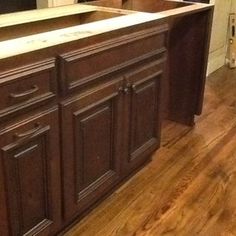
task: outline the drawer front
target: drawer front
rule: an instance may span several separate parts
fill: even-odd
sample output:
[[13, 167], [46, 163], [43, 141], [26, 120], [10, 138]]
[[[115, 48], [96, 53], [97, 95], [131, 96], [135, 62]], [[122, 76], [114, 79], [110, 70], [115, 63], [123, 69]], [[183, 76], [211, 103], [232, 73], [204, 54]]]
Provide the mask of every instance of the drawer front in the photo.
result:
[[60, 56], [60, 74], [62, 85], [61, 89], [64, 94], [68, 93], [72, 90], [80, 87], [102, 76], [126, 67], [142, 60], [165, 51], [166, 37], [167, 28], [165, 24], [157, 27], [134, 33], [114, 39], [69, 53]]
[[43, 102], [51, 100], [56, 94], [56, 88], [55, 65], [55, 61], [53, 58], [52, 60], [42, 61], [38, 63], [33, 64], [22, 67], [9, 71], [0, 74], [0, 92], [1, 96], [0, 105], [0, 118], [8, 117], [10, 115], [17, 113], [22, 110], [39, 105]]

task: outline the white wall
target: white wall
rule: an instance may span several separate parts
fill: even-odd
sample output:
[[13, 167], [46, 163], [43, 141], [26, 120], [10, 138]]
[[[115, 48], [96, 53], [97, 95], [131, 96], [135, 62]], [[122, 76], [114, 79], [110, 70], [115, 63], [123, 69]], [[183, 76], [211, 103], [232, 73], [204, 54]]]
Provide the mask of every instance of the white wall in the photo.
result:
[[233, 1], [235, 4], [236, 0], [212, 0], [210, 2], [215, 4], [215, 8], [213, 22], [211, 41], [208, 68], [208, 74], [209, 74], [214, 71], [223, 66], [225, 63], [226, 52], [228, 39], [227, 40], [228, 22], [228, 18], [229, 14], [231, 11], [231, 5], [232, 1]]
[[38, 9], [50, 7], [52, 6], [52, 1], [54, 0], [39, 0], [35, 1], [37, 2], [37, 7]]
[[77, 0], [37, 0], [37, 8], [42, 8], [53, 7], [65, 5], [69, 5], [72, 4], [77, 3]]
[[54, 2], [54, 6], [71, 5], [70, 4], [78, 3], [76, 2], [78, 1], [72, 0], [53, 0]]
[[231, 8], [233, 13], [236, 13], [236, 0], [232, 0], [232, 4]]

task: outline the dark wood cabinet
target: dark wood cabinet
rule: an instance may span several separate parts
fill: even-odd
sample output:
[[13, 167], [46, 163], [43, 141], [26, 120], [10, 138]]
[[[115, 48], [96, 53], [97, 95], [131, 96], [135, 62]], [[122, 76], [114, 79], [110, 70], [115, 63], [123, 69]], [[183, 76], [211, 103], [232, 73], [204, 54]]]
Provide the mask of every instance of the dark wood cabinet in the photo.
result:
[[[0, 235], [51, 235], [55, 233], [60, 223], [61, 214], [60, 205], [60, 162], [58, 133], [58, 112], [54, 109], [50, 109], [53, 111], [46, 112], [30, 119], [21, 121], [15, 126], [6, 128], [0, 132], [0, 141], [1, 145], [0, 160], [0, 194], [1, 203], [5, 203], [1, 206], [0, 221], [6, 223], [4, 227], [0, 227]], [[3, 221], [8, 217], [9, 221]]]
[[165, 46], [168, 28], [165, 23], [123, 36], [118, 36], [96, 44], [96, 47], [90, 45], [60, 54], [58, 63], [61, 86], [61, 93], [63, 98], [60, 104], [61, 115], [63, 186], [64, 218], [68, 222], [82, 213], [114, 188], [119, 182], [145, 163], [146, 161], [151, 159], [151, 153], [159, 147], [160, 135], [160, 85], [166, 59], [166, 50]]
[[150, 154], [158, 148], [160, 139], [160, 83], [162, 75], [163, 65], [165, 59], [164, 55], [157, 60], [155, 59], [141, 64], [133, 65], [133, 69], [128, 69], [121, 73], [116, 77], [110, 77], [111, 82], [105, 85], [96, 87], [94, 90], [88, 91], [83, 95], [68, 100], [62, 103], [62, 110], [63, 158], [65, 217], [68, 219], [82, 212], [90, 206], [98, 199], [105, 194], [120, 180], [150, 159]]
[[0, 14], [13, 12], [26, 10], [35, 9], [36, 9], [36, 0], [10, 0], [6, 1], [0, 1]]
[[100, 34], [86, 40], [69, 42], [50, 49], [34, 52], [0, 62], [2, 70], [0, 74], [0, 91], [4, 91], [0, 105], [0, 201], [1, 205], [0, 218], [0, 235], [13, 236], [31, 235], [44, 236], [53, 236], [68, 226], [77, 217], [81, 217], [99, 201], [112, 192], [124, 179], [151, 159], [151, 153], [159, 147], [160, 135], [160, 90], [166, 56], [166, 47], [168, 27], [165, 19], [122, 29], [116, 32]]
[[90, 206], [109, 190], [118, 180], [120, 176], [120, 158], [122, 126], [122, 94], [119, 92], [122, 85], [122, 80], [118, 79], [111, 83], [102, 87], [99, 87], [93, 91], [89, 91], [83, 96], [76, 97], [71, 100], [63, 102], [62, 107], [62, 116], [63, 170], [64, 176], [63, 176], [65, 216], [67, 219], [81, 212]]
[[159, 147], [160, 139], [160, 87], [163, 71], [163, 58], [135, 68], [132, 72], [126, 74], [125, 79], [128, 90], [124, 105], [125, 109], [124, 126], [125, 133], [124, 137], [125, 155], [123, 156], [122, 171], [124, 175], [128, 174], [138, 167], [150, 158], [151, 153]]
[[[123, 9], [112, 9], [83, 6], [79, 11], [79, 5], [58, 9], [55, 17], [50, 9], [40, 16], [25, 12], [26, 18], [17, 16], [17, 23], [13, 17], [3, 21], [1, 32], [2, 48], [12, 48], [0, 57], [0, 236], [56, 236], [77, 218], [82, 216], [104, 197], [114, 191], [119, 184], [151, 159], [151, 155], [160, 145], [161, 118], [167, 118], [184, 124], [193, 125], [195, 115], [201, 113], [204, 89], [212, 11], [212, 6], [207, 7], [199, 6], [180, 9], [175, 13], [169, 10], [191, 5], [183, 2], [148, 0], [149, 1], [134, 0], [116, 1], [105, 0], [101, 1], [88, 1], [90, 5], [107, 6]], [[35, 1], [21, 0], [17, 5], [17, 11], [34, 7]], [[0, 12], [7, 12], [16, 5], [16, 0], [12, 0], [13, 6], [0, 2]], [[164, 12], [163, 16], [154, 14], [142, 13], [133, 14], [135, 10], [150, 12]], [[18, 43], [22, 46], [17, 50]]]

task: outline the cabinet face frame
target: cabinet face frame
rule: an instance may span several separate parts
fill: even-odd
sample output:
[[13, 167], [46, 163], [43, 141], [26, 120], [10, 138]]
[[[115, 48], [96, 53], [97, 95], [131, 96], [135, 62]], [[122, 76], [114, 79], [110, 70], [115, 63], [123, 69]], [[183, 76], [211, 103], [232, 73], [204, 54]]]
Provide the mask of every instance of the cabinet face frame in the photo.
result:
[[[90, 92], [84, 96], [75, 98], [71, 101], [62, 104], [61, 110], [62, 114], [63, 168], [64, 178], [63, 178], [65, 210], [64, 211], [65, 218], [68, 219], [82, 212], [90, 206], [97, 200], [106, 193], [116, 184], [120, 177], [120, 164], [119, 157], [121, 149], [122, 109], [122, 96], [119, 91], [120, 86], [122, 86], [122, 80], [119, 80]], [[87, 143], [94, 140], [99, 142], [99, 144], [93, 143]], [[97, 168], [101, 166], [103, 170], [102, 174]], [[98, 130], [93, 130], [97, 121]], [[94, 150], [98, 150], [99, 154], [93, 155]], [[94, 163], [98, 166], [92, 166]], [[103, 138], [106, 140], [101, 140]], [[102, 148], [107, 150], [102, 150]]]
[[1, 177], [3, 177], [4, 191], [0, 191], [4, 196], [6, 205], [1, 213], [0, 217], [9, 219], [8, 231], [0, 232], [4, 235], [37, 235], [52, 234], [57, 231], [61, 220], [60, 181], [60, 158], [58, 146], [59, 145], [58, 116], [57, 110], [51, 108], [51, 111], [22, 122], [13, 127], [9, 127], [0, 133], [1, 149], [0, 157], [1, 161], [0, 167]]

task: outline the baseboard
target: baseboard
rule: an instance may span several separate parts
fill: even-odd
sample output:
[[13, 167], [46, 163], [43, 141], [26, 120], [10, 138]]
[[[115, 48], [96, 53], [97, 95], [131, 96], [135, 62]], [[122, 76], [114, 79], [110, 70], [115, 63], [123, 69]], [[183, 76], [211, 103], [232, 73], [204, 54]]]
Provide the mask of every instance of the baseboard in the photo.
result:
[[218, 50], [211, 53], [210, 53], [208, 62], [207, 75], [211, 74], [212, 73], [223, 66], [224, 64], [225, 66], [225, 62], [226, 52], [225, 48], [222, 48]]

